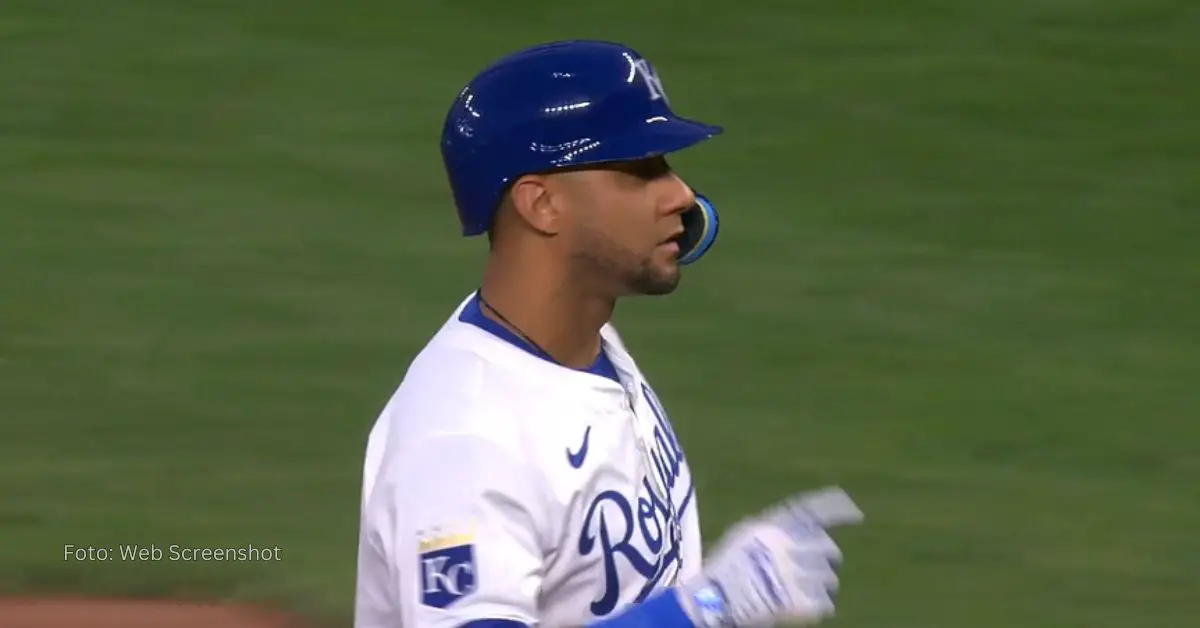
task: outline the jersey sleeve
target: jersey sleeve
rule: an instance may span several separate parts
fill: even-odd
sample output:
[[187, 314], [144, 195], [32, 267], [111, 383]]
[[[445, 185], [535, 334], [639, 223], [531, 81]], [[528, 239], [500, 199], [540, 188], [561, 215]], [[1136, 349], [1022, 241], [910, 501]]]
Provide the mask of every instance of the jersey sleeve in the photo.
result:
[[429, 436], [404, 448], [377, 483], [366, 507], [365, 530], [387, 567], [386, 587], [400, 609], [400, 625], [410, 628], [458, 628], [462, 626], [531, 626], [537, 624], [537, 601], [543, 578], [543, 548], [538, 519], [538, 482], [515, 452], [474, 433]]

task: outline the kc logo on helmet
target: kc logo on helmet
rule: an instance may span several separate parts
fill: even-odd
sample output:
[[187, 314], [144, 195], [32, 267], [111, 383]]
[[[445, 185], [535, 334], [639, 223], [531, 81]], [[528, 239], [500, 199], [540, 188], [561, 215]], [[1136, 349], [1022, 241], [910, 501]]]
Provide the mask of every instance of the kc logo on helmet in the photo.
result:
[[421, 600], [423, 605], [441, 609], [447, 608], [458, 600], [474, 592], [478, 585], [473, 532], [453, 534], [441, 534], [421, 538], [419, 545]]
[[[633, 69], [645, 84], [649, 92], [650, 100], [662, 100], [669, 103], [664, 87], [653, 66], [646, 59], [637, 59], [632, 61]], [[632, 80], [632, 74], [629, 79]]]

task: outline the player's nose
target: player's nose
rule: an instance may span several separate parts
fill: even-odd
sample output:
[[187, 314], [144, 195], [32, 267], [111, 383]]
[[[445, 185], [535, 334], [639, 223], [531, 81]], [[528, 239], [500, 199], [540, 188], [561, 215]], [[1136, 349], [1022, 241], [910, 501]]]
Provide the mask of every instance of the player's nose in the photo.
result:
[[696, 201], [695, 192], [677, 174], [671, 173], [664, 182], [665, 186], [661, 199], [660, 207], [665, 214], [676, 214], [681, 213], [694, 205]]

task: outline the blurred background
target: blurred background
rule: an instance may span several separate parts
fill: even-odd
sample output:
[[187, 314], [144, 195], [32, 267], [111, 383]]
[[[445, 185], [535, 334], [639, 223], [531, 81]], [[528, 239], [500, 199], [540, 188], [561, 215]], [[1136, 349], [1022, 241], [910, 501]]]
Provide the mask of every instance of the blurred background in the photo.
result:
[[[672, 297], [623, 303], [615, 320], [666, 404], [694, 468], [704, 529], [710, 541], [732, 520], [793, 490], [836, 481], [866, 509], [869, 525], [840, 534], [847, 559], [838, 625], [845, 628], [1177, 628], [1195, 624], [1200, 608], [1200, 104], [1200, 4], [1186, 0], [795, 0], [602, 2], [293, 0], [4, 0], [0, 7], [0, 593], [65, 592], [268, 601], [347, 626], [352, 601], [361, 456], [367, 431], [414, 355], [477, 281], [486, 245], [459, 237], [436, 143], [445, 109], [470, 75], [501, 54], [544, 40], [585, 37], [629, 43], [654, 61], [678, 113], [726, 126], [726, 134], [674, 158], [675, 167], [724, 211], [721, 239]], [[126, 543], [280, 546], [281, 561], [261, 563], [64, 562], [62, 546]]]

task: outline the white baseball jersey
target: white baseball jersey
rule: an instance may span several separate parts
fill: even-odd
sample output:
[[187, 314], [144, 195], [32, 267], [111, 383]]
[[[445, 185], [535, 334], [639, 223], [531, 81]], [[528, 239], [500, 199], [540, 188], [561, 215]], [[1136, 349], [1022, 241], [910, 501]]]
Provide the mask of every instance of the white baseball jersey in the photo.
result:
[[693, 480], [667, 414], [610, 324], [602, 329], [604, 355], [594, 370], [575, 370], [556, 364], [483, 314], [472, 293], [418, 355], [370, 432], [364, 468], [355, 614], [355, 628], [456, 628], [464, 625], [578, 627], [610, 615], [700, 571], [701, 542]]

